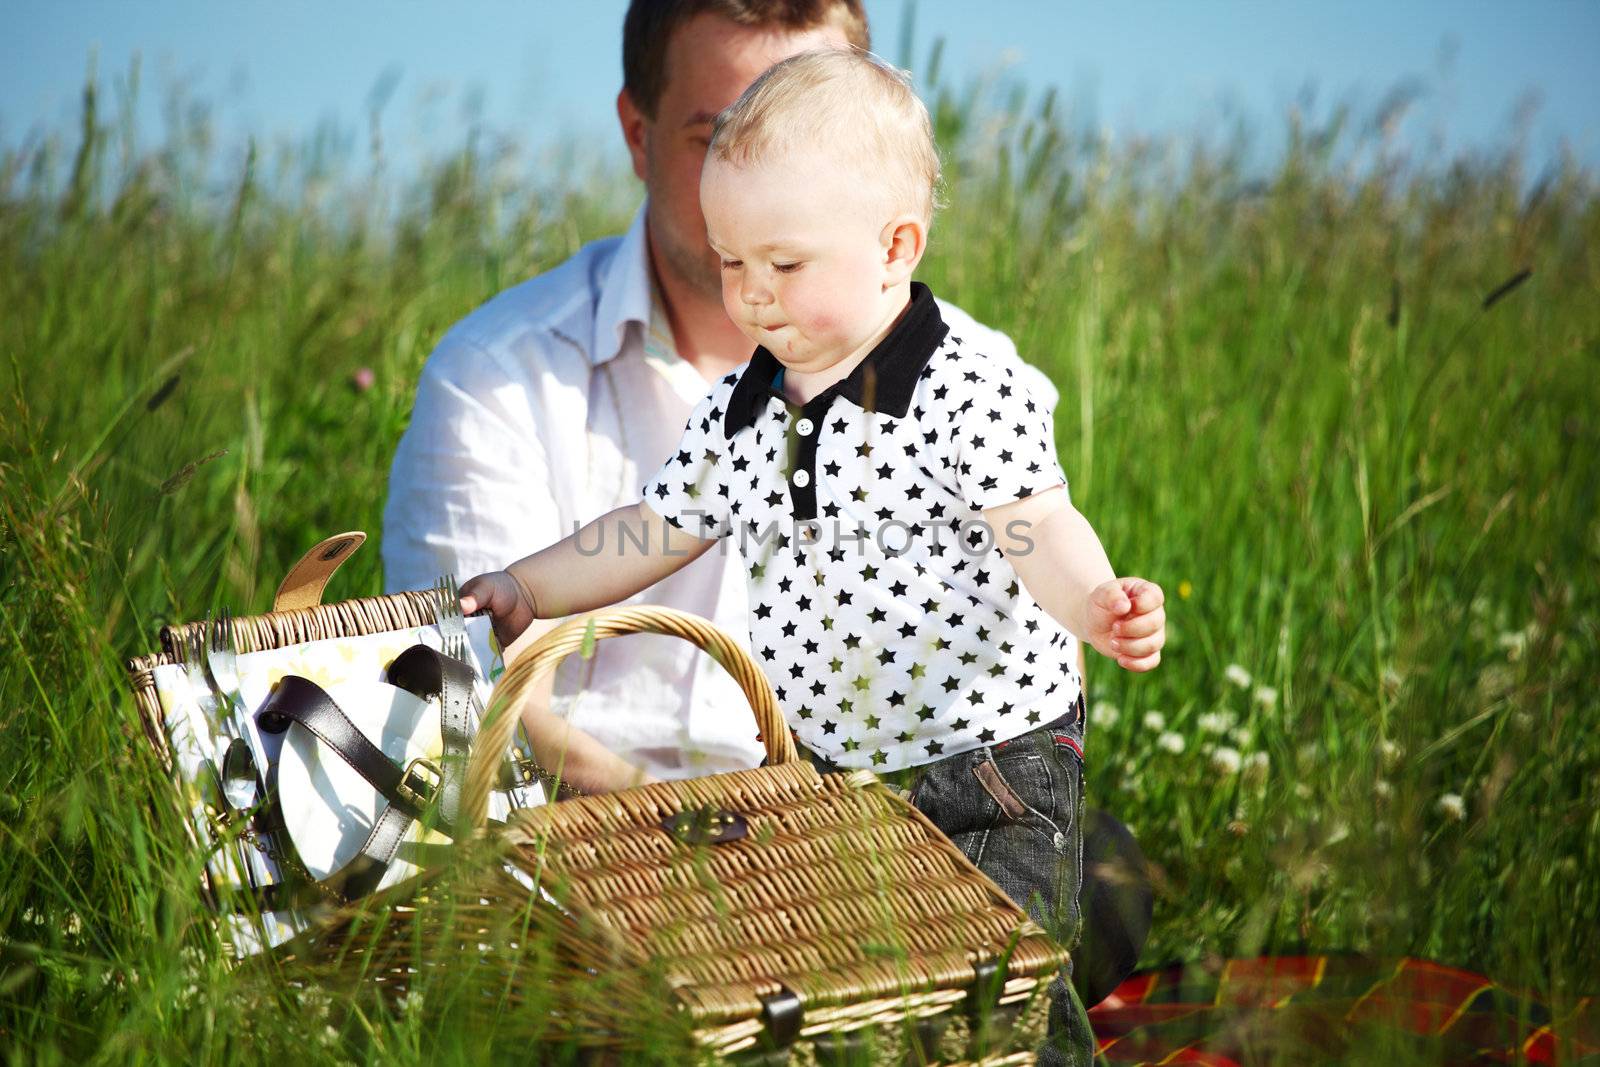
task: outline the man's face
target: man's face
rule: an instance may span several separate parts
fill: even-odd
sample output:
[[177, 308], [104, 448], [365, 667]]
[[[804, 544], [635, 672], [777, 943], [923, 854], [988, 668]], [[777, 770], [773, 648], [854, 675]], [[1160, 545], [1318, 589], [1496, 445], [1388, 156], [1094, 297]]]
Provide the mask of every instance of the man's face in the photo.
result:
[[677, 29], [668, 44], [665, 85], [653, 120], [640, 115], [624, 94], [618, 105], [636, 174], [645, 182], [650, 199], [649, 230], [657, 270], [670, 273], [707, 299], [720, 299], [718, 257], [708, 248], [699, 195], [700, 177], [714, 117], [734, 101], [765, 69], [794, 54], [824, 47], [849, 47], [843, 31], [830, 24], [799, 32], [743, 27], [714, 14], [701, 14]]
[[888, 305], [884, 295], [891, 281], [885, 237], [893, 213], [881, 191], [874, 191], [872, 177], [821, 150], [795, 148], [747, 165], [709, 159], [702, 175], [701, 194], [709, 241], [720, 261], [722, 300], [729, 318], [754, 342], [767, 348], [785, 367], [804, 373], [821, 372], [858, 352], [899, 309]]

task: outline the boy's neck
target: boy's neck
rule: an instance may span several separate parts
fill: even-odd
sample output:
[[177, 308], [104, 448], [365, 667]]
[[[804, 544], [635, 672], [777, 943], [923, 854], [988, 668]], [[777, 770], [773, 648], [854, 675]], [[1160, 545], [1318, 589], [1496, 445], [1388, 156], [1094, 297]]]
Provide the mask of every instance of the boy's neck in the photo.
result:
[[849, 356], [822, 370], [804, 374], [787, 368], [783, 374], [783, 393], [789, 402], [802, 406], [838, 382], [848, 377], [899, 323], [910, 306], [910, 283], [906, 282], [887, 293], [889, 305], [896, 310], [886, 318], [885, 323], [862, 343]]

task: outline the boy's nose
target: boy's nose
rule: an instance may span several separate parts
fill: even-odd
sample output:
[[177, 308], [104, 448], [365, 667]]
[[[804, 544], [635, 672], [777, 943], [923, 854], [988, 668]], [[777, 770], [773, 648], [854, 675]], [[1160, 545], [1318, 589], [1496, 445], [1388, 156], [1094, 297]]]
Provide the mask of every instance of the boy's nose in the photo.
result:
[[741, 298], [747, 305], [760, 305], [770, 303], [771, 299], [770, 289], [758, 279], [751, 276], [754, 272], [747, 270], [741, 287]]

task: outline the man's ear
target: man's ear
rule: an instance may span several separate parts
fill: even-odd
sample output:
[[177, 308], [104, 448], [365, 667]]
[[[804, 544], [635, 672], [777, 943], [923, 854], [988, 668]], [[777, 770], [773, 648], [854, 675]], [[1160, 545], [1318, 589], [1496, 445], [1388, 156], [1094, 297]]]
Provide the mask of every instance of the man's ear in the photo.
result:
[[881, 236], [881, 242], [884, 249], [885, 289], [908, 282], [926, 249], [927, 223], [917, 215], [907, 214], [896, 218], [885, 226]]
[[648, 133], [649, 120], [635, 104], [627, 88], [623, 88], [618, 95], [616, 103], [618, 118], [636, 176], [642, 181], [646, 181], [646, 160], [645, 143]]

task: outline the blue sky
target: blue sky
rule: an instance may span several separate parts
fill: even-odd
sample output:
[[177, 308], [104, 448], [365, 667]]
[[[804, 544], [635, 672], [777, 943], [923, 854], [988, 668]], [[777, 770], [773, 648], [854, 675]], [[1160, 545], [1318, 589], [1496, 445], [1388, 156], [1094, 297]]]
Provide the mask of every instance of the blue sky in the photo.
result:
[[[1270, 148], [1289, 106], [1313, 85], [1316, 115], [1340, 99], [1370, 109], [1395, 85], [1411, 80], [1422, 94], [1400, 133], [1418, 152], [1439, 141], [1454, 151], [1507, 144], [1520, 106], [1536, 101], [1525, 144], [1536, 168], [1566, 144], [1591, 167], [1600, 163], [1600, 4], [1590, 0], [1523, 4], [1411, 0], [1404, 2], [1079, 3], [1062, 0], [923, 0], [915, 6], [914, 68], [926, 58], [934, 36], [946, 38], [945, 73], [957, 81], [989, 74], [1015, 78], [1035, 89], [1055, 85], [1075, 115], [1118, 136], [1222, 131], [1233, 114], [1252, 119]], [[159, 133], [165, 87], [177, 84], [211, 107], [224, 143], [303, 137], [326, 120], [364, 140], [369, 103], [382, 95], [386, 152], [400, 161], [457, 144], [468, 113], [536, 148], [574, 139], [596, 151], [619, 154], [611, 101], [620, 82], [620, 26], [626, 0], [458, 0], [454, 3], [284, 0], [0, 0], [0, 142], [14, 144], [36, 130], [70, 128], [91, 54], [103, 80], [125, 75], [135, 54], [142, 57], [141, 129]], [[899, 60], [904, 0], [867, 0], [878, 52]]]

